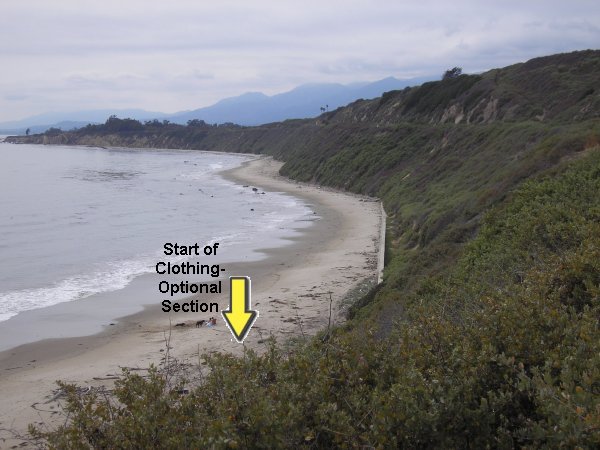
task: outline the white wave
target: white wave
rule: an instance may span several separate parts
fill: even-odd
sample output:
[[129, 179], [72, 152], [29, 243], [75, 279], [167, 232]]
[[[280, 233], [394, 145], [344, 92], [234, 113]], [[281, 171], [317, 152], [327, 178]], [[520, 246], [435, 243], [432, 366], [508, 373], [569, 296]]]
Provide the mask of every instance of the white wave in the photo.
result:
[[0, 293], [0, 321], [7, 320], [20, 312], [35, 309], [51, 306], [60, 303], [73, 301], [88, 297], [95, 294], [123, 289], [132, 279], [141, 274], [151, 272], [153, 268], [150, 259], [145, 259], [114, 262], [108, 263], [106, 269], [92, 273], [73, 276], [47, 287], [29, 289]]
[[16, 313], [0, 313], [0, 322], [5, 321], [18, 314]]

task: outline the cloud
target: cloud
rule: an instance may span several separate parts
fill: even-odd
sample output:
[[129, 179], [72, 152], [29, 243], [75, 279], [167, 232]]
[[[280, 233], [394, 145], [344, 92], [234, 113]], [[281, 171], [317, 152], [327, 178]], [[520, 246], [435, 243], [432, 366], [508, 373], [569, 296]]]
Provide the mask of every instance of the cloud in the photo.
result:
[[[204, 106], [225, 97], [249, 91], [262, 91], [271, 95], [307, 82], [346, 82], [373, 80], [390, 76], [406, 77], [441, 73], [446, 68], [460, 65], [467, 71], [480, 71], [521, 61], [546, 54], [595, 47], [600, 40], [600, 11], [595, 2], [522, 1], [486, 2], [472, 0], [448, 2], [424, 0], [417, 2], [391, 2], [387, 0], [307, 0], [303, 2], [255, 0], [251, 2], [180, 0], [170, 2], [151, 0], [105, 0], [101, 2], [86, 0], [6, 0], [0, 18], [0, 52], [3, 56], [3, 69], [0, 73], [0, 92], [9, 93], [0, 98], [0, 121], [53, 109], [139, 107], [170, 112]], [[23, 96], [8, 98], [13, 92]]]

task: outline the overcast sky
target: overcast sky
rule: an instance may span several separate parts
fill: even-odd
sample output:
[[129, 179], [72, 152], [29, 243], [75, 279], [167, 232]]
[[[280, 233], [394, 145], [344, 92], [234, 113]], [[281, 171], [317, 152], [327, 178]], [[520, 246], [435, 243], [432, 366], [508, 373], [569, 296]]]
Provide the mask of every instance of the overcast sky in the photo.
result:
[[458, 65], [468, 72], [477, 72], [553, 53], [600, 47], [600, 1], [505, 0], [499, 1], [305, 0], [301, 1], [269, 0], [228, 1], [224, 0], [0, 0], [0, 121], [18, 119], [41, 112], [109, 108], [141, 108], [155, 111], [170, 112], [207, 106], [222, 98], [253, 91], [275, 94], [309, 82], [348, 82], [375, 80], [390, 76], [404, 78], [441, 73], [447, 68]]

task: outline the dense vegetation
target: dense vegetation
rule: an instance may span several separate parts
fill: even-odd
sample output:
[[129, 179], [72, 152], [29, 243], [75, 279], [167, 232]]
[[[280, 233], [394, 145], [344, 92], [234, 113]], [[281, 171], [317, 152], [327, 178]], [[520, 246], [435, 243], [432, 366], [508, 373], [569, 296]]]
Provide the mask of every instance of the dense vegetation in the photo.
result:
[[600, 274], [600, 51], [585, 51], [547, 57], [477, 75], [460, 75], [383, 95], [379, 100], [359, 101], [313, 120], [289, 121], [252, 128], [194, 122], [185, 127], [157, 121], [143, 124], [110, 117], [106, 124], [71, 132], [24, 137], [12, 141], [73, 144], [206, 149], [269, 154], [285, 161], [282, 174], [380, 197], [389, 216], [385, 282], [353, 306], [346, 326], [285, 352], [275, 345], [262, 355], [248, 354], [240, 360], [226, 355], [208, 357], [201, 387], [184, 396], [159, 370], [146, 379], [128, 373], [118, 385], [118, 402], [109, 407], [104, 398], [78, 395], [73, 388], [69, 407], [74, 419], [67, 427], [45, 436], [57, 446], [72, 445], [165, 447], [190, 446], [291, 447], [370, 446], [442, 447], [599, 446], [600, 424], [599, 294]]

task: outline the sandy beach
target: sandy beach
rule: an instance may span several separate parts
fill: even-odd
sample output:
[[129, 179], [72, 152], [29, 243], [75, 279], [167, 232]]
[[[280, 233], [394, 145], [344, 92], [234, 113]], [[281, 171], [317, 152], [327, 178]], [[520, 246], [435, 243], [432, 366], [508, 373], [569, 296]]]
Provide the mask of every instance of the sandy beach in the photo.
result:
[[[268, 256], [260, 261], [226, 264], [225, 284], [229, 275], [250, 275], [252, 282], [252, 308], [259, 311], [259, 317], [244, 343], [248, 347], [261, 350], [264, 339], [272, 335], [280, 342], [294, 335], [311, 335], [327, 327], [329, 322], [342, 321], [344, 306], [359, 286], [365, 287], [377, 281], [382, 217], [380, 203], [372, 199], [291, 181], [277, 175], [281, 164], [269, 158], [259, 158], [222, 174], [227, 178], [241, 184], [255, 186], [266, 191], [287, 193], [304, 200], [314, 211], [315, 221], [284, 247], [263, 250]], [[220, 314], [216, 327], [195, 328], [195, 320], [208, 318], [209, 313], [184, 313], [170, 314], [162, 312], [159, 305], [150, 305], [142, 312], [123, 318], [99, 334], [85, 337], [47, 340], [25, 345], [0, 353], [0, 449], [20, 444], [22, 440], [10, 438], [8, 428], [23, 433], [29, 423], [52, 420], [57, 405], [51, 401], [58, 379], [86, 386], [106, 385], [123, 367], [146, 368], [152, 363], [159, 364], [165, 353], [165, 337], [170, 334], [171, 355], [182, 361], [197, 362], [200, 353], [215, 351], [240, 353], [244, 346], [234, 341]], [[229, 298], [224, 294], [219, 298], [220, 312], [227, 307]], [[172, 327], [177, 323], [186, 323], [185, 327]], [[332, 300], [332, 312], [330, 316], [330, 295]]]

